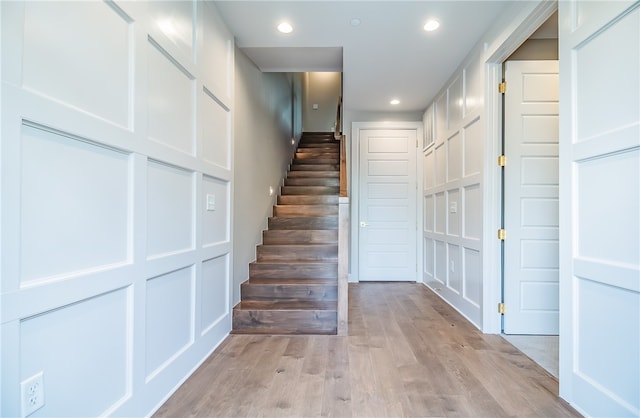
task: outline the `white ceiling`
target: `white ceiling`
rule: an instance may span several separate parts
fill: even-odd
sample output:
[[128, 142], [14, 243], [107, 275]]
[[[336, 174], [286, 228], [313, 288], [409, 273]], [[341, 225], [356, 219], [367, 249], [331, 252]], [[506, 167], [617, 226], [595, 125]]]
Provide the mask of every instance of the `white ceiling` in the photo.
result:
[[[395, 111], [412, 112], [424, 110], [443, 85], [498, 15], [511, 2], [505, 1], [316, 1], [310, 0], [288, 1], [264, 1], [224, 0], [215, 2], [224, 20], [235, 37], [237, 44], [262, 71], [294, 72], [305, 71], [343, 71], [343, 91], [345, 107], [355, 111], [391, 112]], [[428, 18], [437, 18], [442, 25], [436, 32], [426, 32], [422, 29]], [[276, 27], [284, 19], [294, 25], [294, 31], [287, 35], [277, 32]], [[388, 103], [394, 97], [401, 101], [400, 105], [392, 106]], [[351, 26], [353, 17], [361, 20], [360, 26]]]

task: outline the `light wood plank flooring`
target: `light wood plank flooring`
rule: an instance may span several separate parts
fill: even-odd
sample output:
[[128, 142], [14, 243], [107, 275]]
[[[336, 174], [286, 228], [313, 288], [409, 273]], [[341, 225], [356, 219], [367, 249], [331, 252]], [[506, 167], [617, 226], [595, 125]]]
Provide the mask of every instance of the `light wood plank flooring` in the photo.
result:
[[558, 384], [556, 379], [498, 335], [484, 335], [423, 285], [412, 283], [365, 283], [350, 285], [349, 316], [349, 336], [273, 336], [231, 335], [157, 412], [156, 417], [216, 416], [227, 417], [307, 417], [322, 416], [345, 417], [398, 417], [409, 416], [432, 417], [456, 416], [471, 417], [530, 416], [551, 417], [580, 416], [558, 397]]

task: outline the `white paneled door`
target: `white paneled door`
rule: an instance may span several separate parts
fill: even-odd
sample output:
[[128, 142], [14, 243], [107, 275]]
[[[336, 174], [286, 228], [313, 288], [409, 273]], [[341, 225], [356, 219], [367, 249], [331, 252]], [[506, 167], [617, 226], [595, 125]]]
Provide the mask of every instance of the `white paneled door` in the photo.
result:
[[415, 129], [364, 129], [360, 131], [359, 171], [359, 281], [416, 281], [417, 273], [417, 263], [416, 172], [416, 147], [417, 133]]
[[559, 1], [560, 111], [560, 278], [561, 311], [560, 346], [560, 394], [586, 416], [640, 416], [640, 2], [624, 1], [599, 2], [585, 1]]
[[506, 309], [504, 316], [504, 333], [509, 334], [538, 334], [557, 335], [559, 323], [558, 268], [558, 134], [558, 61], [510, 61], [505, 63], [505, 79], [507, 83], [505, 98], [505, 153], [507, 160], [505, 171], [505, 228], [508, 234], [504, 244], [505, 251], [504, 266], [504, 298]]

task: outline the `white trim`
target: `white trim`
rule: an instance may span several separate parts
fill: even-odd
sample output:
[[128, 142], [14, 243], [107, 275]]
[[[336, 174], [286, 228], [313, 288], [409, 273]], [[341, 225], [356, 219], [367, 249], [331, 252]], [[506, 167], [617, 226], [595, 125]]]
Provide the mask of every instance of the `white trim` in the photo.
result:
[[501, 267], [500, 252], [500, 244], [496, 237], [500, 224], [500, 172], [497, 167], [496, 160], [501, 148], [501, 125], [502, 111], [501, 96], [497, 90], [497, 85], [502, 79], [502, 63], [543, 23], [557, 10], [557, 1], [539, 1], [537, 5], [525, 16], [519, 25], [506, 33], [506, 38], [493, 50], [485, 61], [485, 159], [484, 176], [485, 180], [483, 202], [484, 217], [483, 222], [484, 257], [483, 268], [483, 314], [482, 329], [484, 333], [501, 333], [501, 319], [496, 310], [501, 297], [500, 271]]
[[416, 282], [422, 282], [422, 277], [423, 253], [422, 249], [423, 209], [423, 199], [422, 195], [423, 185], [423, 164], [421, 144], [423, 132], [423, 121], [417, 121], [413, 122], [405, 121], [390, 122], [380, 121], [378, 122], [352, 122], [351, 137], [351, 185], [350, 189], [351, 205], [351, 230], [350, 259], [351, 273], [349, 277], [349, 282], [359, 282], [359, 211], [359, 159], [360, 131], [367, 129], [397, 129], [416, 130], [416, 136], [419, 142], [415, 150], [416, 154], [416, 179], [417, 183], [416, 198], [416, 207], [417, 225], [415, 238], [416, 242], [416, 261], [417, 265]]

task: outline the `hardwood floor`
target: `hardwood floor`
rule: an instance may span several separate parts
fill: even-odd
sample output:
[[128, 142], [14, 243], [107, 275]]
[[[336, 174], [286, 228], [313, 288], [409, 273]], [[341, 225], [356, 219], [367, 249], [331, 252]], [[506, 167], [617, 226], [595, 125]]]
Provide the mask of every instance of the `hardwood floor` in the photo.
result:
[[452, 416], [475, 417], [526, 416], [554, 417], [579, 416], [568, 404], [558, 398], [558, 384], [556, 379], [498, 335], [484, 335], [423, 285], [414, 283], [365, 283], [350, 285], [349, 316], [349, 333], [348, 337], [328, 336], [287, 336], [231, 335], [157, 412], [156, 417], [214, 416], [227, 417], [306, 417], [323, 416], [346, 417], [398, 417], [409, 416], [432, 417]]

